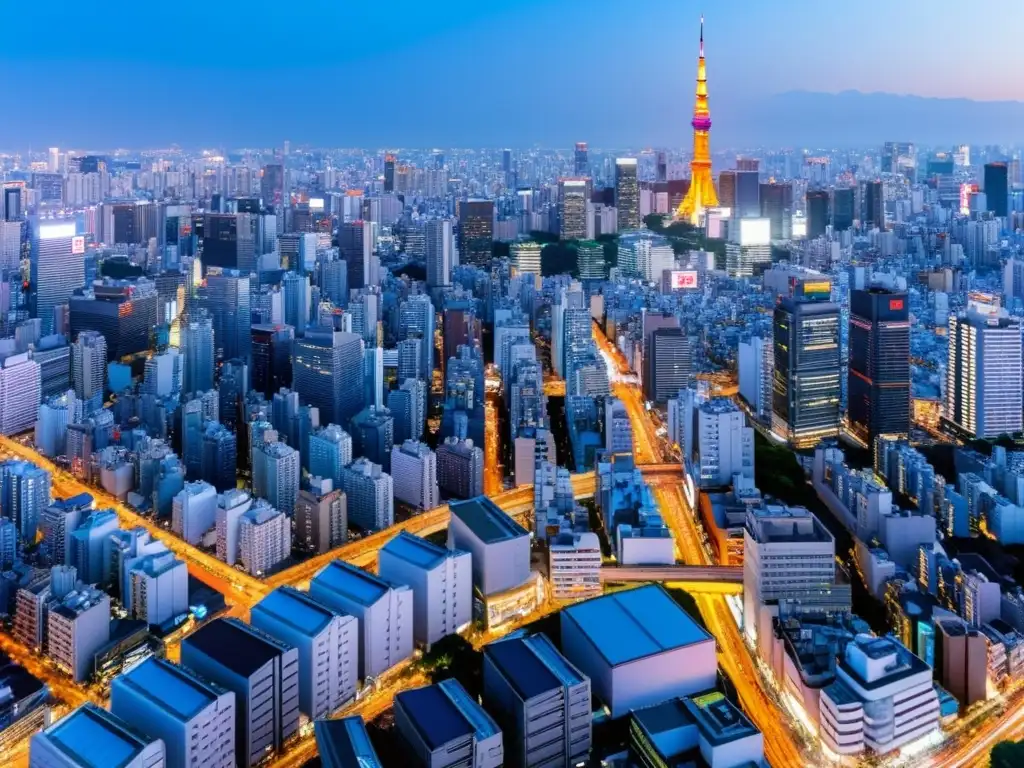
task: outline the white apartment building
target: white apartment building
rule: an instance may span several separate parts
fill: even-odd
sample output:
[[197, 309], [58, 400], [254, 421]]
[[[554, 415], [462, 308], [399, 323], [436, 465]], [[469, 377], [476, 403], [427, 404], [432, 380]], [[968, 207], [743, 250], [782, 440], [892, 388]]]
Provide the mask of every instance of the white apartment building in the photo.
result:
[[276, 566], [290, 555], [291, 545], [291, 521], [283, 512], [272, 507], [264, 500], [259, 500], [240, 517], [238, 537], [239, 545], [239, 561], [250, 575], [261, 576], [270, 573]]
[[128, 569], [127, 578], [130, 585], [130, 596], [124, 596], [133, 617], [144, 620], [151, 624], [161, 624], [177, 616], [187, 614], [189, 609], [188, 588], [188, 569], [185, 562], [178, 559], [173, 552], [167, 551], [137, 559]]
[[342, 486], [347, 498], [349, 522], [367, 531], [382, 530], [391, 526], [394, 520], [394, 486], [392, 476], [382, 471], [382, 467], [363, 457], [358, 459], [342, 470]]
[[313, 720], [324, 718], [354, 699], [356, 690], [359, 634], [356, 618], [333, 609], [304, 592], [285, 586], [272, 591], [252, 609], [250, 624], [298, 650], [299, 670], [299, 710]]
[[740, 341], [738, 347], [738, 363], [739, 395], [759, 419], [766, 421], [770, 420], [772, 408], [772, 380], [774, 372], [774, 363], [773, 344], [771, 340], [759, 337], [753, 337], [746, 341]]
[[309, 595], [339, 612], [353, 616], [359, 621], [359, 678], [377, 677], [412, 655], [414, 617], [413, 592], [408, 586], [393, 584], [347, 563], [336, 560], [320, 571], [311, 582]]
[[175, 496], [172, 503], [172, 531], [191, 545], [197, 545], [203, 537], [216, 523], [218, 496], [216, 489], [211, 485], [203, 481], [186, 482], [182, 491]]
[[732, 401], [724, 398], [716, 398], [700, 404], [697, 413], [696, 457], [692, 467], [694, 479], [700, 488], [717, 488], [732, 485], [734, 476], [738, 475], [745, 479], [754, 480], [754, 430], [746, 425], [746, 416]]
[[231, 489], [217, 497], [216, 523], [217, 540], [216, 545], [216, 554], [218, 559], [232, 566], [237, 562], [239, 555], [239, 535], [241, 518], [252, 506], [252, 500], [247, 492], [236, 489]]
[[91, 675], [95, 653], [110, 640], [110, 599], [107, 594], [90, 586], [82, 586], [66, 595], [59, 603], [51, 606], [48, 614], [46, 654], [58, 668], [71, 675], [75, 682], [85, 681]]
[[465, 551], [446, 549], [403, 531], [380, 550], [378, 571], [381, 577], [389, 582], [409, 585], [413, 593], [413, 639], [419, 645], [429, 646], [447, 636], [460, 632], [470, 624], [472, 619], [472, 574], [471, 555]]
[[846, 647], [845, 656], [836, 664], [836, 681], [821, 690], [819, 719], [820, 737], [824, 746], [833, 753], [844, 757], [863, 754], [866, 750], [882, 755], [921, 738], [939, 728], [939, 705], [930, 667], [894, 639], [860, 635]]
[[393, 446], [391, 453], [391, 470], [394, 498], [420, 510], [432, 509], [440, 504], [440, 499], [437, 476], [437, 462], [435, 453], [425, 444], [414, 440], [407, 440], [400, 446]]
[[569, 532], [560, 534], [552, 539], [549, 546], [549, 576], [553, 598], [558, 599], [576, 599], [593, 597], [602, 594], [600, 575], [602, 560], [599, 538], [594, 532], [578, 533]]

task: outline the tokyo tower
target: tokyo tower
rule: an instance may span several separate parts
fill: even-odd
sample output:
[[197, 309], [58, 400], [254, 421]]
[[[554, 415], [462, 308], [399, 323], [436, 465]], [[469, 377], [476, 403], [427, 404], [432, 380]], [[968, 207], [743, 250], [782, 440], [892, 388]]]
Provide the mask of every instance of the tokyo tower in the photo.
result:
[[711, 120], [709, 111], [703, 36], [703, 26], [704, 20], [701, 16], [700, 42], [694, 115], [691, 123], [694, 131], [690, 187], [676, 213], [676, 218], [698, 226], [706, 208], [718, 206], [718, 200], [712, 178], [709, 139]]

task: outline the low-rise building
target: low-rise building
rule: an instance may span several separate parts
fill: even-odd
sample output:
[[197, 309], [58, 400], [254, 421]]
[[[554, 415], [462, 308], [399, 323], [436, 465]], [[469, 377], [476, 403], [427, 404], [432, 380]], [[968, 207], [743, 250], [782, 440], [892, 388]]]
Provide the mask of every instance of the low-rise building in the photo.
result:
[[592, 532], [563, 532], [552, 538], [549, 545], [549, 577], [553, 597], [560, 600], [587, 598], [600, 595], [602, 591], [601, 578], [602, 555], [598, 536]]
[[32, 737], [29, 752], [29, 768], [90, 768], [94, 766], [116, 765], [120, 768], [161, 768], [166, 764], [165, 747], [162, 739], [142, 733], [110, 712], [92, 703], [86, 703], [49, 727]]
[[322, 768], [385, 768], [371, 743], [362, 717], [358, 715], [348, 717], [332, 720], [317, 720], [314, 724], [316, 742]]

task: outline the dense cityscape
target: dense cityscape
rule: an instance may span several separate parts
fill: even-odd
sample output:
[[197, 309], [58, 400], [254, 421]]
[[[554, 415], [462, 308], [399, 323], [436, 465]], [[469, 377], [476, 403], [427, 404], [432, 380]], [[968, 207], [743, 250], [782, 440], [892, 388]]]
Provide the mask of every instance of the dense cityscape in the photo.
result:
[[317, 148], [283, 141], [273, 148], [28, 149], [0, 154], [0, 765], [38, 768], [423, 767], [928, 766], [1024, 766], [1024, 176], [1016, 147], [961, 144], [920, 146], [900, 135], [878, 147], [716, 147], [701, 18], [692, 122], [677, 148]]

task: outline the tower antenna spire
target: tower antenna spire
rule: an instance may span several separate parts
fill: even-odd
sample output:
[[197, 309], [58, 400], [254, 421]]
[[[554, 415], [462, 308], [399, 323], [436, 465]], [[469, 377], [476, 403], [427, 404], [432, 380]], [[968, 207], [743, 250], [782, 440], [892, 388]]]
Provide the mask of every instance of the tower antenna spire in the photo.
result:
[[711, 121], [708, 105], [708, 97], [703, 32], [704, 20], [701, 14], [700, 27], [700, 41], [699, 58], [697, 63], [696, 96], [692, 122], [694, 147], [690, 166], [691, 170], [690, 187], [675, 213], [678, 219], [688, 221], [695, 226], [700, 224], [705, 211], [709, 208], [718, 206], [718, 198], [714, 185], [709, 145]]
[[703, 34], [704, 18], [702, 13], [700, 20], [700, 57], [703, 58], [704, 56], [704, 45]]

